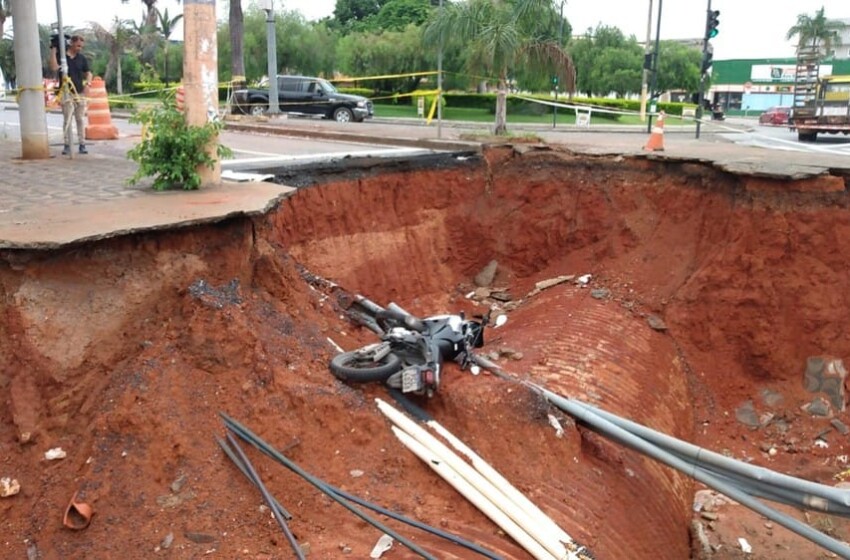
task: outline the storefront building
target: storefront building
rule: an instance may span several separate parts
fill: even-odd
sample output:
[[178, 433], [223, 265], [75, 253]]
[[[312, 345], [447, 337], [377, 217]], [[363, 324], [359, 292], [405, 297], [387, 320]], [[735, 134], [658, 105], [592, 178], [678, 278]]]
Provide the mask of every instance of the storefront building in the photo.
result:
[[[708, 96], [713, 105], [719, 105], [727, 114], [740, 115], [757, 114], [773, 106], [793, 106], [793, 92], [796, 70], [796, 61], [793, 57], [780, 59], [751, 59], [714, 61], [712, 69], [711, 80]], [[819, 75], [850, 75], [850, 59], [828, 59], [820, 64]]]

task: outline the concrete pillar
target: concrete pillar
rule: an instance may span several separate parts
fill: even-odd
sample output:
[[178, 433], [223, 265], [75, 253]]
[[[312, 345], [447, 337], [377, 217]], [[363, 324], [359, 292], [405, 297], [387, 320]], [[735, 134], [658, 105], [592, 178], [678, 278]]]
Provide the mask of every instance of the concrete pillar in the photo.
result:
[[[183, 24], [184, 28], [184, 66], [183, 70], [187, 121], [189, 125], [199, 126], [218, 118], [218, 100], [217, 45], [215, 0], [184, 0]], [[198, 170], [201, 177], [201, 187], [219, 184], [221, 174], [220, 163], [217, 159], [214, 170], [202, 165]], [[218, 159], [215, 154], [218, 141], [217, 137], [208, 148], [209, 153]]]
[[17, 72], [17, 84], [19, 92], [19, 114], [23, 159], [45, 159], [50, 157], [45, 114], [44, 97], [40, 55], [39, 40], [35, 3], [28, 0], [12, 0], [11, 6], [14, 17], [14, 53]]

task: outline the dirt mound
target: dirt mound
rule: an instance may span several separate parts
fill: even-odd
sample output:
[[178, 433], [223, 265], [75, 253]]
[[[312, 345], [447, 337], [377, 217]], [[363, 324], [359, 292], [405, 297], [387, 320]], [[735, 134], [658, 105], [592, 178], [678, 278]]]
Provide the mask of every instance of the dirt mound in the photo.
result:
[[[683, 439], [794, 475], [825, 482], [847, 469], [848, 443], [833, 420], [848, 421], [845, 412], [833, 409], [831, 418], [816, 418], [800, 409], [816, 396], [804, 389], [801, 378], [809, 355], [847, 356], [850, 342], [841, 336], [850, 303], [839, 287], [850, 271], [850, 252], [840, 242], [847, 232], [847, 199], [832, 179], [797, 183], [735, 177], [698, 165], [573, 156], [567, 153], [502, 147], [477, 157], [425, 169], [371, 168], [305, 185], [269, 216], [176, 232], [157, 232], [43, 253], [4, 253], [0, 393], [6, 405], [0, 419], [0, 476], [18, 479], [22, 492], [0, 501], [6, 534], [0, 546], [4, 557], [57, 558], [157, 557], [289, 558], [288, 544], [260, 498], [217, 447], [221, 410], [244, 423], [308, 471], [340, 488], [432, 525], [463, 535], [512, 559], [526, 554], [398, 443], [372, 401], [387, 394], [381, 386], [346, 386], [326, 370], [335, 343], [349, 350], [373, 338], [344, 321], [335, 295], [313, 288], [301, 275], [299, 266], [382, 303], [396, 301], [415, 313], [476, 312], [497, 304], [512, 317], [506, 326], [490, 332], [485, 351], [501, 353], [500, 362], [511, 371]], [[599, 558], [688, 558], [695, 483], [582, 427], [517, 385], [450, 367], [438, 397], [424, 404], [430, 413], [489, 461]], [[271, 491], [292, 514], [291, 529], [313, 558], [365, 558], [380, 535], [302, 479], [253, 450], [247, 451]], [[820, 549], [747, 513], [724, 506], [714, 517], [701, 517], [722, 558], [745, 536], [754, 545], [754, 558], [816, 557]], [[62, 516], [74, 492], [96, 512], [87, 530], [63, 529]], [[472, 553], [417, 531], [404, 531], [439, 558], [470, 558]], [[494, 259], [498, 264], [489, 300], [469, 299], [474, 277]], [[844, 539], [845, 525], [813, 514], [807, 521]], [[534, 292], [536, 282], [566, 274], [574, 279]], [[760, 420], [754, 426], [740, 422], [745, 404]], [[48, 462], [43, 453], [60, 446], [68, 456]], [[413, 557], [397, 544], [385, 558]], [[560, 438], [550, 424], [551, 413], [565, 426]]]

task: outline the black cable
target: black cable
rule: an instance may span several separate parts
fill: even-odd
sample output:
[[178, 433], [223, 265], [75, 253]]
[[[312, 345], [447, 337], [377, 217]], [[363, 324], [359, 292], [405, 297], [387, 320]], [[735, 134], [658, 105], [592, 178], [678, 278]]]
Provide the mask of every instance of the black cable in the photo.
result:
[[[248, 480], [254, 485], [254, 481], [253, 479], [239, 458], [229, 446], [226, 441], [217, 437], [215, 439], [224, 452]], [[286, 520], [292, 520], [292, 516], [275, 498], [275, 506], [279, 512]]]
[[422, 557], [428, 560], [438, 560], [417, 545], [399, 534], [379, 521], [374, 519], [350, 504], [334, 492], [321, 480], [311, 475], [263, 441], [262, 439], [240, 423], [221, 411], [220, 415], [231, 430], [244, 440], [253, 445], [259, 450], [281, 463], [360, 518], [390, 536]]
[[[274, 509], [276, 501], [270, 494], [251, 463], [232, 434], [229, 431], [226, 435], [228, 441], [232, 446], [241, 461], [248, 472], [251, 476], [252, 480], [259, 490], [269, 507]], [[306, 560], [304, 554], [282, 515], [276, 510], [274, 517], [283, 531], [298, 560]]]
[[[502, 560], [502, 558], [494, 553], [470, 541], [468, 541], [458, 536], [391, 511], [379, 505], [371, 503], [325, 482], [321, 481], [329, 490], [338, 496], [381, 514], [449, 541], [462, 547], [466, 548], [492, 560]], [[402, 398], [427, 417], [427, 413], [414, 405], [399, 392]], [[258, 438], [260, 445], [268, 445], [267, 443]]]

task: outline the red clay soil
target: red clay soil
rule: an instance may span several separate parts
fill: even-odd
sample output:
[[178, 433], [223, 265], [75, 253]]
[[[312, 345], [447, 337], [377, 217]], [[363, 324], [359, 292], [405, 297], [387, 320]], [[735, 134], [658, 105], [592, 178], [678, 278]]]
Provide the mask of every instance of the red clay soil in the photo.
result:
[[[293, 558], [287, 542], [262, 500], [215, 444], [225, 434], [219, 411], [240, 420], [308, 472], [349, 492], [481, 544], [508, 558], [530, 557], [398, 442], [373, 402], [388, 395], [380, 385], [345, 385], [326, 369], [335, 344], [349, 350], [375, 338], [345, 321], [335, 295], [315, 288], [299, 274], [299, 266], [380, 303], [395, 301], [417, 314], [485, 311], [491, 304], [508, 312], [508, 325], [488, 332], [484, 353], [504, 351], [498, 363], [517, 375], [717, 452], [829, 485], [846, 470], [850, 444], [830, 420], [849, 422], [848, 413], [833, 409], [833, 418], [815, 418], [800, 408], [817, 397], [802, 386], [807, 357], [850, 355], [850, 297], [843, 289], [850, 271], [848, 203], [838, 177], [792, 182], [731, 176], [700, 164], [575, 156], [566, 152], [500, 147], [487, 150], [485, 158], [422, 171], [363, 172], [299, 190], [268, 216], [179, 231], [143, 234], [49, 252], [5, 252], [0, 276], [5, 296], [0, 325], [0, 398], [0, 476], [19, 480], [21, 493], [0, 500], [1, 558]], [[475, 376], [450, 364], [438, 395], [421, 405], [513, 482], [598, 559], [744, 558], [737, 538], [746, 538], [756, 559], [829, 558], [828, 552], [735, 504], [719, 504], [699, 515], [692, 511], [699, 484], [579, 425], [519, 385], [485, 374]], [[294, 516], [289, 526], [311, 559], [366, 558], [381, 534], [285, 468], [245, 448], [272, 493]], [[439, 558], [474, 558], [473, 553], [394, 522], [387, 522]], [[63, 513], [74, 493], [95, 510], [89, 527], [75, 532], [62, 526]], [[850, 537], [850, 527], [841, 518], [783, 510], [840, 540]], [[469, 299], [474, 277], [492, 260], [499, 262], [494, 282], [501, 299]], [[528, 295], [539, 280], [592, 274], [588, 286], [571, 281]], [[737, 412], [748, 400], [763, 424], [753, 428], [740, 422]], [[693, 523], [702, 524], [710, 550], [692, 539]], [[383, 559], [417, 557], [397, 543]], [[68, 457], [47, 462], [45, 452], [60, 446]], [[559, 438], [548, 415], [558, 417], [565, 432]]]

